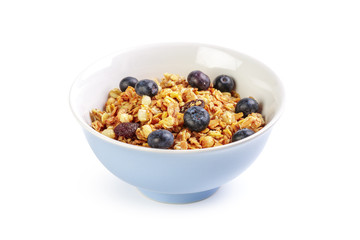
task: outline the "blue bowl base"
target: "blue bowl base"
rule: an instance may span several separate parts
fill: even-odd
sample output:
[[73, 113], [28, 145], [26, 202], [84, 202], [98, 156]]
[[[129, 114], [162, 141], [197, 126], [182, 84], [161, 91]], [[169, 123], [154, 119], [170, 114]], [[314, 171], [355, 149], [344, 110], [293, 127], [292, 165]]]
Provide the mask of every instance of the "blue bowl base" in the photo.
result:
[[150, 199], [160, 202], [165, 203], [179, 204], [183, 204], [195, 202], [203, 200], [209, 197], [215, 193], [219, 188], [219, 187], [216, 188], [200, 192], [181, 194], [171, 194], [155, 192], [140, 188], [138, 188], [140, 192]]

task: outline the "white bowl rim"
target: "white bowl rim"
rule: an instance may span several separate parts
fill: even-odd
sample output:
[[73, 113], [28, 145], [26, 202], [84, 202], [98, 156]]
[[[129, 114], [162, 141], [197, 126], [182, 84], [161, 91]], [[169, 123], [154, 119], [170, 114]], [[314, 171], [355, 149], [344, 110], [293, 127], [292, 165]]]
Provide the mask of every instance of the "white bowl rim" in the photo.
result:
[[[284, 110], [285, 93], [283, 84], [277, 75], [268, 67], [263, 63], [256, 59], [248, 55], [233, 49], [228, 48], [213, 44], [194, 42], [163, 42], [159, 43], [152, 43], [139, 45], [126, 48], [107, 55], [96, 60], [85, 68], [74, 80], [71, 86], [69, 96], [69, 103], [71, 111], [77, 120], [84, 129], [93, 135], [107, 142], [117, 146], [134, 150], [154, 153], [189, 154], [207, 151], [217, 151], [235, 147], [242, 144], [249, 142], [270, 130], [277, 121], [278, 121]], [[124, 53], [146, 48], [166, 46], [180, 46], [200, 46], [235, 52], [245, 56], [256, 62], [274, 75], [278, 84], [280, 91], [280, 105], [270, 122], [267, 122], [265, 126], [259, 131], [246, 138], [239, 141], [229, 143], [224, 145], [201, 149], [180, 150], [168, 149], [159, 149], [146, 147], [125, 143], [108, 137], [96, 131], [88, 124], [81, 117], [74, 109], [73, 91], [76, 84], [82, 77], [83, 74], [95, 64], [103, 59], [117, 56]]]

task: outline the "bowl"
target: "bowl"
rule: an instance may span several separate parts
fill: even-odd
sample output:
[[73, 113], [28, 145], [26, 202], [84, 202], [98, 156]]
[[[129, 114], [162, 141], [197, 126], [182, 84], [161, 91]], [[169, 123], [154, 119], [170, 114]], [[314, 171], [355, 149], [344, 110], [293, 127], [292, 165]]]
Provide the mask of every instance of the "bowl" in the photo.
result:
[[[238, 176], [252, 164], [261, 152], [270, 134], [282, 111], [284, 94], [283, 86], [278, 77], [265, 65], [251, 57], [234, 50], [212, 45], [197, 43], [161, 43], [141, 46], [121, 51], [101, 59], [90, 66], [80, 74], [71, 87], [69, 98], [71, 111], [79, 123], [91, 148], [96, 156], [107, 169], [118, 178], [136, 187], [145, 195], [154, 200], [169, 203], [188, 203], [202, 200], [212, 195], [220, 187]], [[211, 80], [221, 74], [231, 75], [236, 80], [236, 91], [243, 97], [253, 96], [259, 103], [266, 121], [266, 126], [254, 134], [242, 140], [226, 145], [203, 149], [191, 150], [183, 150], [155, 149], [127, 144], [107, 137], [92, 129], [89, 111], [95, 108], [102, 109], [107, 99], [109, 90], [117, 87], [121, 79], [127, 76], [132, 76], [139, 79], [152, 78], [161, 78], [165, 72], [178, 74], [186, 77], [192, 70], [200, 70], [207, 74]]]

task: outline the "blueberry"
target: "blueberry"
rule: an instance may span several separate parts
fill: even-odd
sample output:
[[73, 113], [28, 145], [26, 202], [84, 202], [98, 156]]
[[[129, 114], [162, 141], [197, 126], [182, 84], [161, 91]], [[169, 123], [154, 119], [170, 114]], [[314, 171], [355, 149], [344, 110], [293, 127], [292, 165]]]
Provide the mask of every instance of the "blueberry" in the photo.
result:
[[152, 132], [148, 135], [147, 142], [151, 148], [157, 148], [166, 149], [172, 146], [174, 142], [174, 138], [171, 132], [170, 131], [161, 129], [162, 130], [156, 130]]
[[208, 112], [203, 108], [198, 106], [193, 106], [186, 110], [184, 114], [184, 125], [190, 129], [192, 131], [200, 132], [201, 131], [207, 128], [208, 125], [210, 121], [210, 116]]
[[207, 75], [200, 71], [197, 70], [190, 72], [187, 78], [187, 80], [191, 87], [198, 88], [198, 90], [206, 90], [209, 88], [210, 84], [210, 79]]
[[222, 92], [231, 92], [235, 87], [235, 82], [233, 78], [229, 76], [225, 75], [221, 75], [217, 77], [216, 77], [213, 84], [215, 89], [217, 89]]
[[135, 88], [136, 93], [141, 96], [146, 95], [151, 97], [155, 96], [158, 92], [158, 86], [155, 81], [147, 79], [143, 79], [145, 80], [141, 80], [136, 83]]
[[239, 130], [236, 132], [234, 134], [232, 138], [232, 142], [238, 141], [247, 137], [255, 133], [253, 132], [255, 131], [250, 130], [252, 129], [245, 128], [240, 130]]
[[130, 86], [135, 88], [135, 86], [138, 81], [136, 78], [132, 77], [128, 76], [130, 77], [126, 77], [121, 80], [119, 86], [121, 91], [123, 92], [128, 88], [126, 87]]
[[245, 117], [246, 117], [250, 114], [256, 112], [258, 112], [259, 108], [258, 102], [255, 100], [251, 98], [243, 98], [237, 103], [235, 109], [235, 113], [243, 112], [244, 116]]

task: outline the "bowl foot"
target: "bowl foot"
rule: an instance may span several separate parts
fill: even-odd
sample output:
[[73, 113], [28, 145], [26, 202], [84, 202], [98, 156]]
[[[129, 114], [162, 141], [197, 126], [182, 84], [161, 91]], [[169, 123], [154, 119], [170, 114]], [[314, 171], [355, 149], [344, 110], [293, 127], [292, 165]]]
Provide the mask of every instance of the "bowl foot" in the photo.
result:
[[171, 194], [155, 192], [140, 188], [138, 188], [140, 192], [144, 194], [147, 197], [153, 200], [165, 203], [180, 204], [190, 203], [200, 201], [205, 199], [209, 197], [215, 193], [219, 188], [220, 187], [209, 190], [200, 192], [181, 194]]

